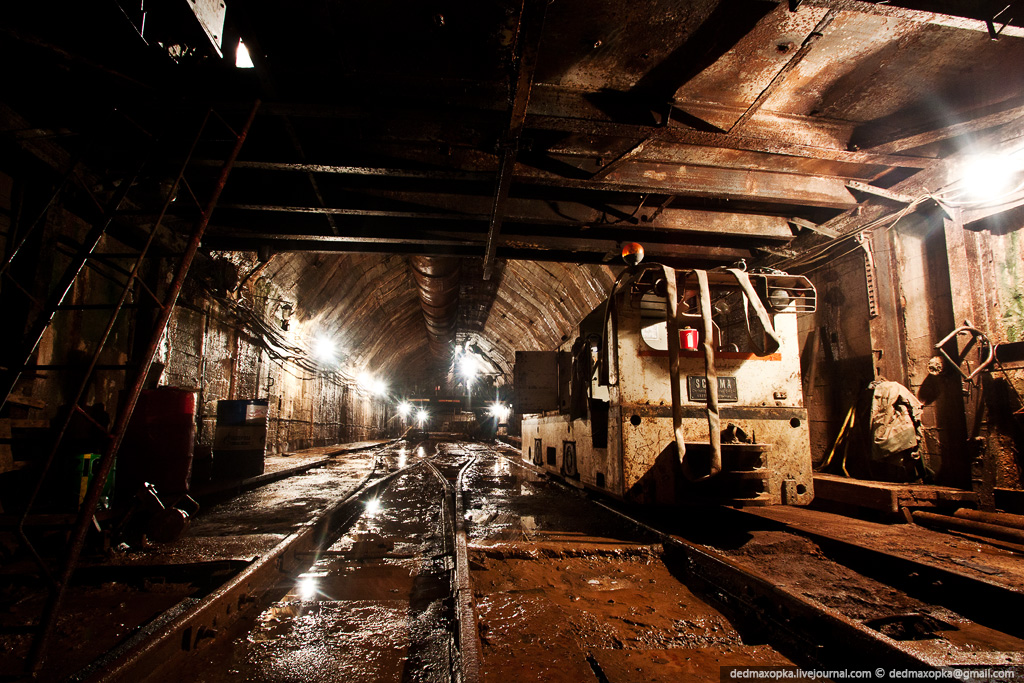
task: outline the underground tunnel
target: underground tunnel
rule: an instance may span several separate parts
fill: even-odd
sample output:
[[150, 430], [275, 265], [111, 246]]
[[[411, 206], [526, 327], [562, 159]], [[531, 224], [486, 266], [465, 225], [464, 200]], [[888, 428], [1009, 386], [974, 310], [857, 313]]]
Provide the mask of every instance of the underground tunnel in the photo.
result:
[[888, 680], [922, 678], [1005, 681], [1024, 674], [1024, 487], [1021, 452], [1024, 427], [1024, 4], [946, 0], [521, 0], [408, 2], [105, 0], [93, 3], [8, 3], [0, 9], [0, 310], [9, 327], [0, 344], [0, 681], [563, 681]]

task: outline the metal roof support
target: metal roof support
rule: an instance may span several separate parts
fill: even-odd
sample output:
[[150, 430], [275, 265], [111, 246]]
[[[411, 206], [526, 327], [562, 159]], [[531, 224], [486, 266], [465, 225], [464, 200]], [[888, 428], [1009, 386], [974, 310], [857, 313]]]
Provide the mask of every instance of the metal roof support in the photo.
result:
[[494, 269], [494, 262], [506, 203], [508, 198], [535, 73], [543, 26], [548, 0], [524, 0], [520, 16], [514, 50], [518, 65], [512, 100], [509, 122], [504, 141], [501, 165], [498, 175], [498, 183], [492, 211], [483, 267], [483, 278], [489, 281]]
[[805, 39], [800, 47], [747, 109], [730, 129], [728, 134], [737, 134], [750, 120], [767, 100], [785, 81], [811, 50], [826, 28], [830, 25], [839, 12], [834, 9], [829, 9], [811, 32]]

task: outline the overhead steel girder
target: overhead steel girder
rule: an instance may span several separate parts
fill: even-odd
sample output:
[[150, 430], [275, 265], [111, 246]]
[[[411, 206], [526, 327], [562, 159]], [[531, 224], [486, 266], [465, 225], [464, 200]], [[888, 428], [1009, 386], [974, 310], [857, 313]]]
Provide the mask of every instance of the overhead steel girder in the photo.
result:
[[[423, 239], [305, 235], [287, 235], [233, 231], [217, 231], [207, 235], [203, 246], [218, 251], [255, 251], [264, 247], [276, 252], [375, 253], [468, 256], [481, 257], [482, 234], [475, 236], [475, 241], [464, 239]], [[510, 236], [502, 235], [497, 252], [497, 259], [585, 263], [609, 263], [618, 257], [622, 240], [591, 240], [568, 237], [530, 236]], [[725, 263], [749, 257], [758, 245], [752, 243], [749, 248], [648, 243], [644, 246], [649, 257], [680, 263]]]
[[[940, 26], [987, 33], [993, 38], [1003, 36], [1024, 37], [1024, 16], [1011, 0], [1001, 3], [986, 3], [969, 0], [888, 0], [884, 2], [869, 2], [858, 0], [801, 0], [802, 5], [833, 8]], [[1009, 8], [997, 16], [991, 10], [998, 4], [997, 10]]]
[[[896, 167], [921, 168], [927, 161], [918, 157], [847, 150], [847, 142], [854, 128], [854, 124], [845, 124], [841, 127], [819, 118], [763, 112], [758, 114], [769, 127], [804, 130], [806, 134], [781, 136], [733, 134], [696, 130], [675, 121], [665, 127], [617, 121], [582, 112], [577, 115], [536, 104], [538, 99], [544, 100], [544, 86], [537, 85], [524, 124], [524, 129], [570, 133], [588, 136], [616, 137], [633, 142], [646, 139], [656, 142], [694, 145], [720, 149], [757, 152], [851, 164], [863, 164]], [[396, 120], [402, 123], [388, 126], [394, 140], [440, 143], [478, 147], [485, 141], [494, 139], [497, 129], [473, 116], [439, 109], [408, 110], [378, 109], [371, 106], [279, 103], [267, 108], [280, 116], [288, 115], [297, 118], [335, 118], [348, 121], [364, 119], [372, 125], [384, 120]]]
[[[756, 201], [769, 203], [846, 209], [856, 205], [856, 200], [847, 190], [844, 179], [837, 177], [801, 175], [797, 184], [792, 174], [724, 168], [643, 162], [633, 162], [610, 173], [603, 178], [587, 180], [568, 178], [517, 163], [514, 178], [516, 182], [535, 185], [601, 191], [646, 192], [671, 195]], [[315, 172], [390, 178], [407, 178], [428, 180], [479, 181], [487, 175], [473, 172], [414, 171], [402, 169], [322, 165], [296, 164], [272, 162], [243, 162], [238, 167], [262, 170]]]
[[[508, 201], [505, 221], [511, 224], [587, 228], [614, 228], [626, 231], [662, 232], [685, 235], [745, 236], [768, 240], [787, 241], [792, 238], [788, 217], [751, 213], [735, 213], [687, 209], [660, 208], [653, 202], [642, 208], [636, 205], [566, 202], [513, 198]], [[258, 204], [225, 204], [221, 206], [223, 221], [226, 211], [249, 211], [283, 213], [320, 213], [356, 217], [416, 220], [418, 228], [430, 228], [419, 223], [427, 221], [464, 222], [487, 222], [489, 198], [469, 195], [380, 190], [364, 192], [368, 197], [418, 205], [436, 211], [400, 211], [352, 208], [321, 208], [313, 206], [277, 206]]]

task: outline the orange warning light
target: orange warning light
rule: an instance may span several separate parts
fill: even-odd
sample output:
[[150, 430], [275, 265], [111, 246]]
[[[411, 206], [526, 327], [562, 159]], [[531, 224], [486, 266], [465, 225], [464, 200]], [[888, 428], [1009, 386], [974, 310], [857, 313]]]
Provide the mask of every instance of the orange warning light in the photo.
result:
[[640, 263], [644, 257], [644, 249], [642, 245], [635, 242], [624, 244], [621, 255], [626, 264], [630, 266], [634, 266]]

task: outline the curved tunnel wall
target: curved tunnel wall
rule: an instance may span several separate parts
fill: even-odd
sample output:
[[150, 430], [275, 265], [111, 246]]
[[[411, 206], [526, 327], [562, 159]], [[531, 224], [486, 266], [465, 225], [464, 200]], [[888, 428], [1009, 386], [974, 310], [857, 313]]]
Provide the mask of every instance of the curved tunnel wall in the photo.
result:
[[478, 277], [480, 259], [366, 254], [279, 254], [262, 273], [280, 289], [282, 296], [296, 301], [296, 319], [305, 322], [308, 330], [317, 329], [336, 336], [351, 366], [386, 375], [390, 385], [429, 382], [436, 371], [447, 371], [446, 359], [456, 341], [476, 344], [509, 379], [517, 350], [548, 350], [556, 348], [577, 323], [604, 300], [617, 272], [610, 266], [566, 264], [549, 262], [510, 261], [500, 264], [498, 284], [484, 287]]

